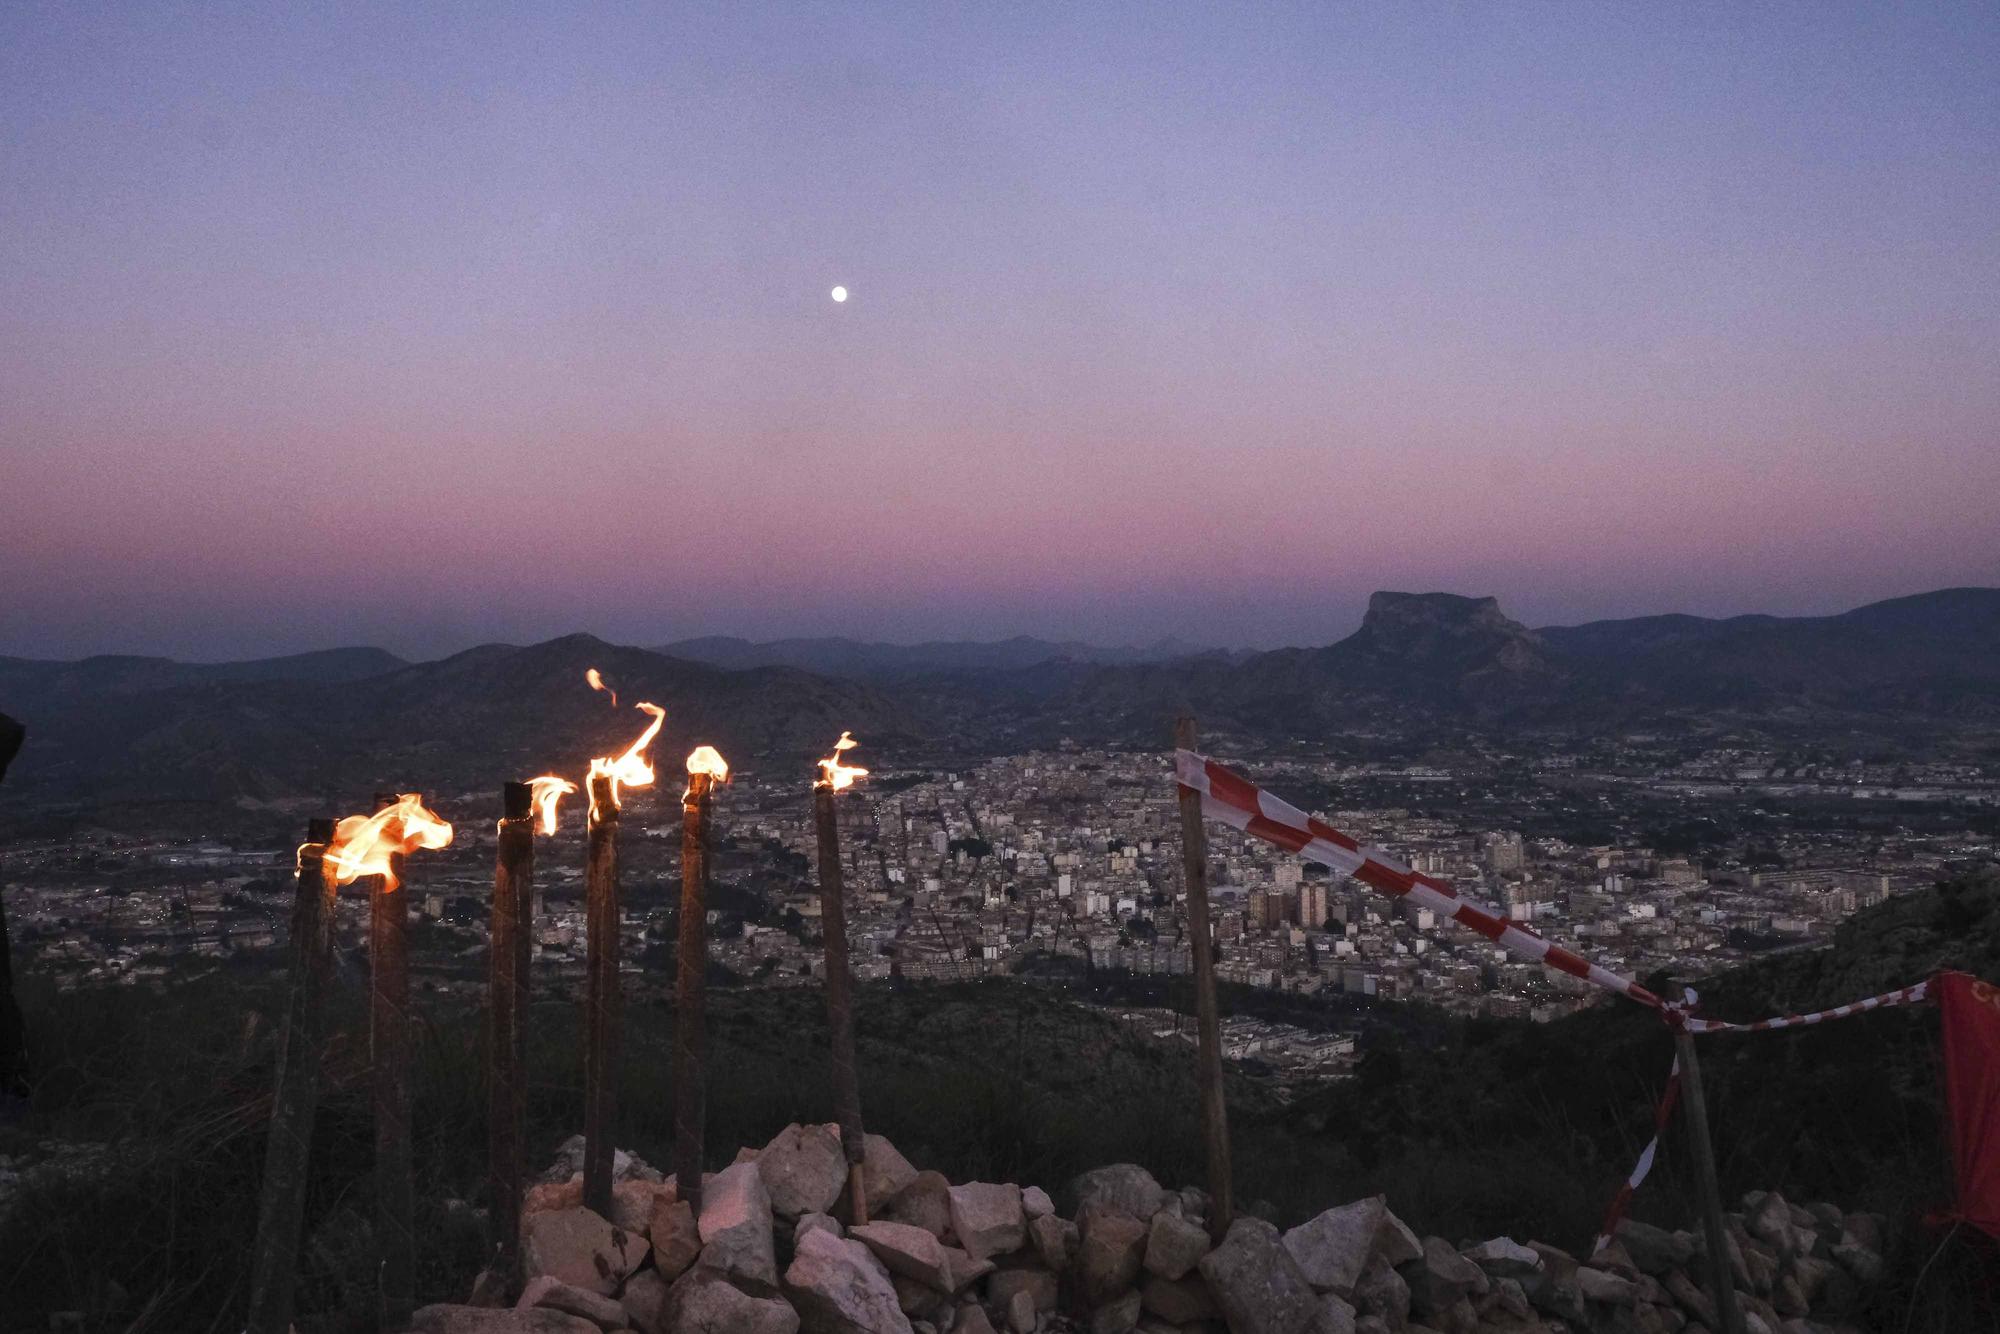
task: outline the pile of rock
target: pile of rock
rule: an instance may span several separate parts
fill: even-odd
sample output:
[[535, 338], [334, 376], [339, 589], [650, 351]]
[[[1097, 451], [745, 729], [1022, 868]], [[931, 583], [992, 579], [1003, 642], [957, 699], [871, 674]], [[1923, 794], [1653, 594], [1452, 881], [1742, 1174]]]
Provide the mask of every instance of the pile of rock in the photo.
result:
[[[1285, 1233], [1258, 1217], [1238, 1217], [1218, 1246], [1210, 1241], [1202, 1190], [1168, 1191], [1136, 1165], [1100, 1167], [1071, 1182], [1067, 1218], [1042, 1189], [1002, 1183], [960, 1183], [915, 1168], [882, 1137], [868, 1136], [864, 1177], [870, 1223], [852, 1225], [837, 1127], [796, 1124], [705, 1181], [698, 1221], [670, 1178], [621, 1153], [610, 1218], [582, 1208], [577, 1141], [523, 1203], [522, 1254], [526, 1285], [513, 1309], [497, 1309], [496, 1282], [485, 1276], [472, 1305], [425, 1307], [413, 1327], [428, 1334], [585, 1334], [632, 1329], [642, 1334], [1132, 1334], [1628, 1334], [1699, 1334], [1718, 1329], [1704, 1285], [1699, 1237], [1628, 1222], [1612, 1244], [1587, 1264], [1555, 1247], [1500, 1238], [1460, 1247], [1412, 1232], [1378, 1196], [1331, 1209]], [[1801, 1209], [1760, 1191], [1730, 1218], [1730, 1262], [1752, 1334], [1819, 1334], [1837, 1330], [1880, 1267], [1881, 1219], [1817, 1205]]]

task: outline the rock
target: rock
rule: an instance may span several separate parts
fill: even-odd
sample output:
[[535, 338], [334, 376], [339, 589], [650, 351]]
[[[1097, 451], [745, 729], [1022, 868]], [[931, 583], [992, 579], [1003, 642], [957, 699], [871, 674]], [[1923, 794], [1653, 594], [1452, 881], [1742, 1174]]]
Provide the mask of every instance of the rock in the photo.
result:
[[521, 1211], [523, 1217], [533, 1213], [549, 1210], [574, 1208], [582, 1206], [582, 1177], [580, 1172], [559, 1182], [542, 1182], [529, 1186], [523, 1195]]
[[890, 1278], [900, 1309], [915, 1322], [940, 1313], [949, 1300], [945, 1295], [921, 1281], [891, 1272]]
[[1413, 1313], [1426, 1319], [1449, 1309], [1460, 1299], [1485, 1294], [1490, 1285], [1485, 1274], [1439, 1237], [1426, 1237], [1422, 1257], [1397, 1267], [1410, 1288]]
[[1308, 1334], [1354, 1334], [1356, 1323], [1356, 1311], [1350, 1304], [1333, 1293], [1323, 1293], [1319, 1298], [1319, 1306], [1307, 1327]]
[[669, 1284], [696, 1261], [701, 1249], [701, 1239], [691, 1206], [677, 1199], [670, 1199], [664, 1193], [655, 1195], [649, 1228], [655, 1267]]
[[1029, 1220], [1048, 1215], [1054, 1213], [1054, 1204], [1047, 1192], [1040, 1187], [1031, 1185], [1022, 1189], [1022, 1204], [1024, 1213]]
[[1620, 1221], [1615, 1235], [1639, 1269], [1643, 1272], [1657, 1276], [1685, 1267], [1693, 1257], [1695, 1248], [1685, 1236], [1627, 1218]]
[[1183, 1325], [1214, 1318], [1220, 1312], [1205, 1281], [1196, 1273], [1176, 1280], [1149, 1273], [1140, 1290], [1143, 1309], [1172, 1324]]
[[1067, 1269], [1078, 1242], [1078, 1231], [1075, 1224], [1056, 1215], [1046, 1215], [1029, 1221], [1028, 1231], [1035, 1253], [1042, 1263], [1059, 1274]]
[[658, 1272], [650, 1268], [641, 1270], [629, 1277], [619, 1298], [629, 1324], [643, 1334], [669, 1334], [667, 1304], [670, 1283]]
[[1770, 1244], [1780, 1255], [1791, 1256], [1810, 1254], [1816, 1235], [1808, 1228], [1801, 1228], [1794, 1219], [1792, 1208], [1775, 1190], [1766, 1194], [1754, 1210], [1746, 1214], [1745, 1227], [1749, 1235]]
[[901, 1310], [888, 1272], [863, 1243], [835, 1237], [821, 1229], [802, 1235], [796, 1253], [784, 1276], [784, 1290], [795, 1306], [806, 1334], [912, 1334], [910, 1323]]
[[1164, 1206], [1167, 1193], [1148, 1172], [1135, 1164], [1113, 1164], [1082, 1173], [1069, 1184], [1068, 1193], [1075, 1201], [1075, 1214], [1080, 1217], [1084, 1209], [1093, 1204], [1109, 1206], [1146, 1223]]
[[714, 1267], [700, 1266], [689, 1270], [673, 1284], [667, 1298], [668, 1328], [675, 1334], [797, 1334], [801, 1318], [785, 1300], [774, 1296], [760, 1296], [745, 1292]]
[[1542, 1262], [1541, 1270], [1518, 1280], [1525, 1295], [1537, 1311], [1577, 1326], [1585, 1325], [1587, 1315], [1577, 1274], [1580, 1267], [1576, 1258], [1559, 1248], [1539, 1242], [1531, 1242], [1529, 1247]]
[[1669, 1271], [1662, 1281], [1669, 1295], [1690, 1317], [1710, 1329], [1717, 1328], [1717, 1319], [1712, 1300], [1706, 1290], [1681, 1269]]
[[1166, 1279], [1179, 1279], [1195, 1266], [1209, 1248], [1209, 1240], [1205, 1229], [1164, 1208], [1151, 1219], [1142, 1262], [1147, 1271]]
[[654, 1183], [635, 1179], [613, 1182], [611, 1208], [608, 1219], [616, 1226], [649, 1238], [650, 1223], [656, 1199], [662, 1187]]
[[734, 1164], [705, 1183], [698, 1228], [702, 1246], [697, 1265], [744, 1281], [763, 1291], [775, 1288], [778, 1282], [773, 1241], [773, 1211], [759, 1162]]
[[1076, 1262], [1080, 1292], [1086, 1305], [1095, 1308], [1113, 1300], [1136, 1283], [1149, 1238], [1148, 1226], [1129, 1214], [1105, 1204], [1094, 1203], [1085, 1207], [1078, 1219], [1080, 1243]]
[[1771, 1303], [1780, 1315], [1802, 1317], [1810, 1314], [1810, 1305], [1795, 1274], [1788, 1272], [1781, 1274], [1773, 1287]]
[[1637, 1285], [1632, 1281], [1593, 1267], [1583, 1266], [1578, 1269], [1576, 1277], [1582, 1294], [1587, 1301], [1624, 1306], [1631, 1305], [1637, 1298]]
[[1882, 1269], [1882, 1259], [1878, 1253], [1862, 1245], [1844, 1242], [1832, 1248], [1832, 1258], [1857, 1280], [1864, 1285], [1872, 1285], [1880, 1280]]
[[515, 1309], [497, 1309], [451, 1304], [438, 1304], [416, 1310], [408, 1328], [414, 1334], [599, 1334], [599, 1327], [588, 1319], [548, 1308]]
[[731, 1165], [755, 1161], [760, 1154], [760, 1150], [747, 1146], [740, 1146], [732, 1160]]
[[993, 1261], [986, 1259], [975, 1259], [960, 1248], [945, 1245], [944, 1250], [952, 1275], [952, 1291], [956, 1293], [962, 1291], [971, 1284], [993, 1272], [996, 1267]]
[[1037, 1268], [996, 1269], [986, 1280], [987, 1302], [1004, 1310], [1018, 1293], [1028, 1293], [1036, 1311], [1054, 1310], [1058, 1299], [1058, 1285], [1055, 1275], [1046, 1270]]
[[986, 1313], [977, 1303], [960, 1307], [955, 1323], [951, 1327], [951, 1334], [996, 1334]]
[[1025, 1239], [1025, 1220], [1019, 1187], [1010, 1183], [973, 1182], [949, 1188], [950, 1223], [959, 1245], [977, 1259], [1007, 1253], [1020, 1247]]
[[502, 1270], [494, 1266], [488, 1266], [480, 1271], [476, 1277], [466, 1304], [476, 1307], [494, 1309], [505, 1308], [509, 1305], [508, 1298], [509, 1279]]
[[528, 1280], [516, 1305], [517, 1309], [547, 1308], [586, 1318], [605, 1330], [624, 1329], [628, 1323], [626, 1313], [618, 1301], [608, 1296], [574, 1287], [547, 1274]]
[[885, 1204], [906, 1188], [918, 1175], [917, 1171], [886, 1137], [873, 1133], [864, 1135], [864, 1152], [862, 1174], [871, 1220], [879, 1213], [878, 1204]]
[[829, 1231], [836, 1237], [847, 1235], [839, 1221], [831, 1215], [822, 1213], [807, 1213], [799, 1217], [793, 1228], [792, 1239], [795, 1247], [799, 1238], [804, 1232], [817, 1229]]
[[642, 1237], [622, 1230], [588, 1209], [581, 1207], [545, 1210], [524, 1218], [522, 1225], [522, 1263], [524, 1280], [548, 1276], [575, 1287], [606, 1296], [616, 1293], [627, 1275], [636, 1270], [649, 1251], [649, 1243]]
[[1013, 1334], [1033, 1334], [1038, 1320], [1038, 1314], [1031, 1297], [1026, 1292], [1015, 1292], [1002, 1307], [1007, 1329]]
[[951, 1232], [950, 1199], [950, 1184], [942, 1174], [931, 1171], [919, 1172], [890, 1202], [882, 1214], [887, 1220], [907, 1223], [924, 1228], [942, 1239], [949, 1239]]
[[1846, 1214], [1843, 1220], [1839, 1240], [1841, 1244], [1859, 1246], [1879, 1254], [1883, 1251], [1886, 1223], [1882, 1215], [1870, 1213], [1855, 1212]]
[[1410, 1308], [1410, 1292], [1406, 1282], [1389, 1263], [1387, 1257], [1379, 1253], [1370, 1257], [1352, 1292], [1352, 1299], [1361, 1314], [1380, 1316], [1390, 1327], [1400, 1329], [1407, 1320]]
[[1284, 1234], [1284, 1245], [1316, 1290], [1350, 1294], [1371, 1254], [1375, 1253], [1387, 1211], [1385, 1198], [1378, 1195], [1329, 1209]]
[[793, 1124], [778, 1133], [755, 1158], [755, 1165], [769, 1196], [774, 1214], [790, 1219], [809, 1212], [825, 1213], [832, 1210], [847, 1182], [848, 1168], [837, 1132], [820, 1125]]
[[1478, 1303], [1477, 1310], [1482, 1325], [1495, 1324], [1527, 1325], [1540, 1329], [1534, 1310], [1520, 1281], [1514, 1278], [1496, 1279], [1489, 1294]]
[[1824, 1202], [1814, 1202], [1805, 1206], [1808, 1213], [1814, 1218], [1816, 1227], [1819, 1231], [1830, 1234], [1837, 1239], [1842, 1232], [1844, 1225], [1844, 1214], [1837, 1206]]
[[1536, 1273], [1542, 1268], [1542, 1257], [1535, 1251], [1504, 1237], [1496, 1237], [1462, 1252], [1463, 1257], [1475, 1264], [1491, 1278], [1518, 1278]]
[[1376, 1251], [1384, 1256], [1392, 1266], [1420, 1258], [1423, 1253], [1422, 1243], [1415, 1233], [1387, 1208], [1385, 1202], [1383, 1213], [1383, 1226], [1374, 1243]]
[[1306, 1326], [1319, 1308], [1315, 1293], [1284, 1245], [1276, 1227], [1257, 1219], [1239, 1218], [1232, 1224], [1222, 1243], [1203, 1257], [1198, 1267], [1233, 1334], [1295, 1334]]
[[1590, 1260], [1591, 1267], [1605, 1270], [1636, 1281], [1643, 1277], [1650, 1278], [1634, 1262], [1629, 1252], [1621, 1242], [1613, 1237], [1591, 1255]]
[[1138, 1323], [1141, 1311], [1141, 1298], [1137, 1291], [1128, 1291], [1121, 1296], [1097, 1308], [1091, 1315], [1090, 1334], [1132, 1334]]
[[940, 1293], [954, 1291], [954, 1277], [943, 1245], [936, 1236], [925, 1229], [909, 1224], [884, 1221], [857, 1225], [848, 1230], [848, 1236], [863, 1243], [889, 1271], [923, 1283]]

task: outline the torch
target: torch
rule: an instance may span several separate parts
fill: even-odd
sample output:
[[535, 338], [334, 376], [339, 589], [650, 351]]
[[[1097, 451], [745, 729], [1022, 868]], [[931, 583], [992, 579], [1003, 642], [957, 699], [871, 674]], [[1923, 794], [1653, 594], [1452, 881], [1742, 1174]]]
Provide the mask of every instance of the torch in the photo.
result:
[[843, 732], [831, 756], [818, 762], [823, 776], [814, 784], [814, 808], [817, 831], [820, 888], [831, 1055], [832, 1094], [844, 1155], [849, 1166], [849, 1192], [853, 1223], [864, 1224], [869, 1220], [863, 1168], [865, 1148], [856, 1065], [851, 987], [844, 905], [844, 885], [834, 796], [869, 771], [840, 763], [841, 754], [856, 745], [849, 733]]
[[728, 763], [710, 746], [703, 745], [687, 757], [689, 780], [683, 799], [682, 888], [679, 927], [675, 1060], [673, 1073], [676, 1098], [675, 1172], [679, 1199], [687, 1201], [698, 1218], [701, 1207], [705, 1105], [704, 1044], [705, 1040], [706, 904], [709, 871], [712, 787], [728, 779]]
[[610, 1215], [614, 1145], [612, 1141], [619, 1045], [620, 978], [620, 913], [617, 852], [621, 787], [651, 785], [655, 772], [642, 754], [663, 725], [664, 710], [648, 702], [634, 705], [652, 716], [652, 722], [620, 757], [593, 759], [587, 780], [589, 804], [586, 850], [586, 992], [584, 1205], [603, 1216]]
[[334, 837], [333, 820], [312, 820], [297, 857], [296, 891], [290, 930], [290, 960], [284, 1028], [279, 1053], [265, 1168], [260, 1194], [257, 1237], [251, 1263], [251, 1294], [245, 1334], [287, 1334], [292, 1318], [293, 1291], [324, 1042], [324, 1001], [331, 973], [336, 869], [325, 860], [326, 846]]
[[489, 1184], [501, 1270], [511, 1287], [517, 1263], [525, 1114], [525, 1042], [528, 998], [535, 828], [538, 820], [546, 834], [554, 833], [557, 801], [577, 788], [565, 779], [545, 776], [527, 783], [509, 782], [503, 787], [489, 947]]

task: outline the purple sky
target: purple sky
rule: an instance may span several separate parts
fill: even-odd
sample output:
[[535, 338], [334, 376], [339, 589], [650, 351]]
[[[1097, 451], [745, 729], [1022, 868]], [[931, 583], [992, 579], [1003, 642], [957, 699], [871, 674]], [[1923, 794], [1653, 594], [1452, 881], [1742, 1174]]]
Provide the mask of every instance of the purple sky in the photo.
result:
[[371, 641], [416, 656], [584, 629], [637, 644], [702, 633], [1321, 643], [1351, 630], [1372, 588], [1492, 593], [1530, 624], [1671, 610], [1821, 612], [1942, 585], [2000, 581], [2000, 8], [1981, 2], [1923, 5], [888, 6], [244, 6], [9, 5], [0, 10], [0, 653], [159, 652], [221, 658]]

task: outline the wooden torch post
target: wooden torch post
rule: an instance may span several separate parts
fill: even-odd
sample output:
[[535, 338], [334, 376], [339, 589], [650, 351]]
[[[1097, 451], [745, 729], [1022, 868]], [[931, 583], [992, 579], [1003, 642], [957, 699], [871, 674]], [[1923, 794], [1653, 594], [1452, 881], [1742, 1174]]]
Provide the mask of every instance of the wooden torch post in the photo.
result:
[[676, 1102], [675, 1172], [678, 1196], [699, 1216], [701, 1210], [705, 1123], [705, 976], [707, 964], [706, 909], [709, 856], [712, 776], [706, 773], [691, 773], [683, 802], [682, 883], [678, 944], [676, 1038], [673, 1073]]
[[620, 914], [617, 847], [619, 820], [615, 779], [599, 773], [590, 777], [586, 877], [587, 907], [587, 995], [586, 1000], [584, 1205], [603, 1216], [610, 1216], [615, 1146], [613, 1142], [619, 1050], [620, 988]]
[[[414, 1237], [409, 1073], [408, 894], [402, 853], [391, 855], [391, 877], [374, 877], [370, 892], [371, 1042], [375, 1136], [376, 1241], [379, 1264], [378, 1304], [381, 1329], [399, 1329], [407, 1324], [414, 1308]], [[377, 811], [398, 802], [397, 793], [376, 793]]]
[[831, 1058], [832, 1097], [844, 1154], [849, 1167], [849, 1194], [853, 1224], [866, 1224], [869, 1218], [863, 1168], [865, 1147], [856, 1064], [851, 980], [844, 906], [844, 882], [833, 788], [821, 782], [814, 789]]
[[[1198, 1082], [1207, 1161], [1210, 1204], [1208, 1223], [1211, 1236], [1220, 1243], [1233, 1221], [1233, 1194], [1215, 982], [1207, 888], [1207, 847], [1199, 792], [1181, 785], [1178, 791], [1183, 853], [1186, 917], [1189, 931], [1198, 1025]], [[1175, 722], [1174, 738], [1177, 749], [1196, 751], [1195, 720], [1184, 715]]]
[[1689, 1142], [1701, 1201], [1711, 1296], [1721, 1328], [1718, 1334], [1745, 1334], [1745, 1324], [1733, 1283], [1727, 1248], [1727, 1239], [1700, 1069], [1692, 1034], [1680, 1027], [1675, 1037]]
[[288, 1334], [324, 1043], [324, 999], [330, 982], [336, 889], [334, 869], [324, 861], [325, 850], [335, 833], [332, 819], [311, 820], [305, 845], [299, 850], [295, 896], [290, 929], [290, 959], [284, 1027], [281, 1035], [265, 1167], [260, 1196], [257, 1234], [250, 1265], [251, 1292], [245, 1334]]
[[512, 781], [503, 787], [489, 943], [488, 1044], [489, 1094], [489, 1194], [500, 1269], [510, 1290], [517, 1276], [525, 1111], [525, 1039], [529, 911], [533, 895], [534, 825], [531, 785]]

